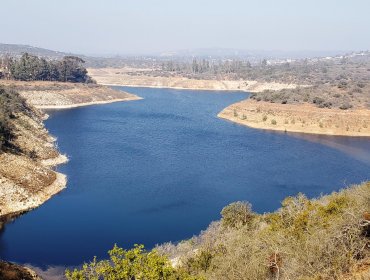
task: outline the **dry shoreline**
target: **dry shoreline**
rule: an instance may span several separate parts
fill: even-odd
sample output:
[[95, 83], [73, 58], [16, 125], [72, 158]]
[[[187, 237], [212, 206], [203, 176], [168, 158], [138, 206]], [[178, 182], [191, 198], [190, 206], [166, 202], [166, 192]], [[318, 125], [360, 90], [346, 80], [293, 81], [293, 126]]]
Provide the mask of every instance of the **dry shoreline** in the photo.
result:
[[218, 117], [243, 125], [253, 128], [259, 129], [280, 131], [338, 136], [370, 137], [370, 110], [364, 109], [353, 109], [349, 110], [331, 109], [322, 109], [309, 104], [280, 104], [264, 102], [259, 102], [248, 99], [231, 105], [219, 113]]
[[[59, 154], [56, 157], [42, 160], [38, 162], [33, 163], [24, 157], [21, 157], [2, 155], [1, 160], [5, 165], [4, 159], [15, 163], [10, 163], [10, 168], [19, 165], [25, 165], [20, 167], [25, 169], [20, 172], [25, 176], [38, 177], [37, 173], [47, 172], [47, 176], [55, 179], [49, 184], [43, 184], [37, 189], [26, 187], [27, 183], [17, 180], [12, 172], [2, 170], [0, 177], [0, 189], [1, 205], [0, 220], [4, 222], [21, 214], [27, 212], [40, 206], [52, 197], [66, 188], [67, 182], [67, 177], [66, 175], [53, 170], [55, 166], [68, 162], [68, 159], [65, 155]], [[33, 169], [36, 174], [29, 174]]]
[[129, 74], [128, 70], [133, 70], [124, 68], [120, 69], [112, 68], [104, 68], [98, 69], [89, 67], [88, 72], [100, 85], [117, 86], [138, 87], [161, 88], [181, 89], [198, 90], [221, 91], [233, 91], [256, 92], [261, 92], [265, 90], [271, 90], [292, 89], [298, 87], [306, 87], [309, 85], [302, 85], [273, 82], [265, 82], [253, 80], [210, 80], [194, 79], [178, 76], [165, 77], [161, 76], [139, 75]]
[[138, 100], [142, 98], [130, 93], [115, 90], [106, 86], [91, 84], [66, 83], [42, 81], [35, 81], [29, 82], [4, 80], [0, 81], [0, 85], [11, 87], [18, 91], [22, 97], [26, 99], [29, 104], [39, 109], [66, 109], [92, 105], [99, 104], [104, 104], [116, 102]]
[[243, 92], [251, 92], [244, 89], [218, 89], [208, 88], [188, 87], [173, 87], [169, 86], [149, 85], [136, 85], [118, 84], [114, 84], [102, 83], [98, 83], [105, 86], [120, 86], [125, 87], [140, 88], [147, 88], [162, 89], [166, 89], [185, 90], [189, 90], [206, 91], [213, 92], [217, 91], [230, 92], [238, 91]]
[[127, 101], [131, 101], [140, 100], [143, 98], [139, 97], [127, 97], [129, 98], [116, 99], [112, 99], [104, 101], [94, 101], [90, 102], [73, 104], [67, 105], [35, 105], [36, 109], [49, 110], [70, 109], [75, 108], [88, 106], [95, 105], [100, 105], [113, 103]]

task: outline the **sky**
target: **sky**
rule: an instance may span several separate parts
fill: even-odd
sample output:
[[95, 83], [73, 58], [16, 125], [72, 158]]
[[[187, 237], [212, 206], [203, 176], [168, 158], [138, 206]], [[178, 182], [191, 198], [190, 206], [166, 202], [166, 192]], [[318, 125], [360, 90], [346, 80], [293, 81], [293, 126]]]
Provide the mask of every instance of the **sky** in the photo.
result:
[[131, 54], [149, 54], [188, 49], [211, 48], [227, 48], [245, 50], [313, 51], [356, 50], [370, 50], [370, 0], [201, 0], [0, 0], [0, 9], [2, 25], [0, 32], [0, 43], [24, 44], [56, 50], [84, 54], [114, 55]]

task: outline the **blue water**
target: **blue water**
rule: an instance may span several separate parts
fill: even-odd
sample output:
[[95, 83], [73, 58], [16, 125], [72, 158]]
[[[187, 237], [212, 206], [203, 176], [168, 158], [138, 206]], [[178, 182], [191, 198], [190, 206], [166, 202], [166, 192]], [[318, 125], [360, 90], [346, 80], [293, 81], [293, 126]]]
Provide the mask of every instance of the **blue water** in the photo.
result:
[[91, 259], [95, 255], [102, 258], [114, 243], [127, 248], [136, 243], [143, 243], [149, 248], [158, 243], [181, 240], [197, 234], [213, 220], [219, 219], [222, 207], [233, 201], [246, 200], [251, 202], [255, 211], [262, 212], [275, 210], [284, 197], [302, 192], [311, 197], [331, 192], [352, 183], [358, 183], [370, 178], [370, 139], [316, 136], [267, 132], [248, 128], [217, 118], [217, 113], [227, 106], [246, 97], [244, 93], [219, 93], [162, 89], [122, 88], [142, 96], [144, 100], [86, 107], [53, 112], [46, 124], [51, 133], [57, 136], [60, 150], [71, 158], [69, 164], [59, 167], [59, 171], [68, 175], [68, 188], [37, 209], [26, 214], [6, 226], [0, 237], [0, 258], [39, 266], [58, 265], [76, 265]]

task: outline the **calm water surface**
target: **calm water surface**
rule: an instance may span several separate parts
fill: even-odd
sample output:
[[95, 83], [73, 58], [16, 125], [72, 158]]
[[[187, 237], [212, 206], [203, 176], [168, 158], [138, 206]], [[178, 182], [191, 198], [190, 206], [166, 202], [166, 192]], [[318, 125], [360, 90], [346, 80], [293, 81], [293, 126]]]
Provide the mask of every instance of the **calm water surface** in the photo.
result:
[[219, 213], [223, 206], [237, 200], [249, 200], [253, 205], [255, 211], [261, 212], [275, 210], [284, 197], [302, 192], [310, 197], [331, 192], [352, 183], [358, 183], [370, 178], [370, 139], [315, 136], [266, 132], [237, 125], [217, 118], [217, 113], [230, 104], [247, 97], [242, 93], [217, 93], [163, 89], [121, 88], [142, 96], [144, 100], [78, 108], [54, 112], [46, 124], [51, 133], [57, 136], [60, 150], [71, 158], [69, 164], [59, 167], [59, 171], [68, 174], [68, 188], [39, 208], [26, 214], [7, 225], [0, 236], [0, 258], [39, 266], [58, 265], [77, 265], [95, 256], [104, 257], [107, 250], [115, 243], [127, 248], [135, 243], [142, 243], [149, 247], [159, 243], [184, 239], [200, 232], [213, 220], [219, 219]]

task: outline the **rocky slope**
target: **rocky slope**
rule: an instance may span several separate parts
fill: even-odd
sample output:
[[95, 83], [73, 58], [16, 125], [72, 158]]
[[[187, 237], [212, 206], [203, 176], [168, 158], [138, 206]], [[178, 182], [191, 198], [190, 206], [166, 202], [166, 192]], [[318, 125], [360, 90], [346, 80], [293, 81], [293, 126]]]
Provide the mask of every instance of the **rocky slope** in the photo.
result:
[[37, 276], [37, 274], [33, 271], [31, 269], [14, 264], [8, 262], [0, 261], [0, 279], [9, 280], [41, 280], [41, 278]]
[[48, 132], [44, 127], [39, 112], [34, 111], [34, 115], [30, 116], [20, 113], [12, 120], [14, 127], [14, 138], [13, 143], [19, 150], [18, 152], [10, 151], [4, 151], [0, 153], [0, 217], [17, 214], [37, 207], [54, 195], [62, 190], [66, 185], [66, 176], [53, 170], [53, 166], [67, 160], [67, 158], [58, 152], [54, 144], [55, 138], [51, 137]]

